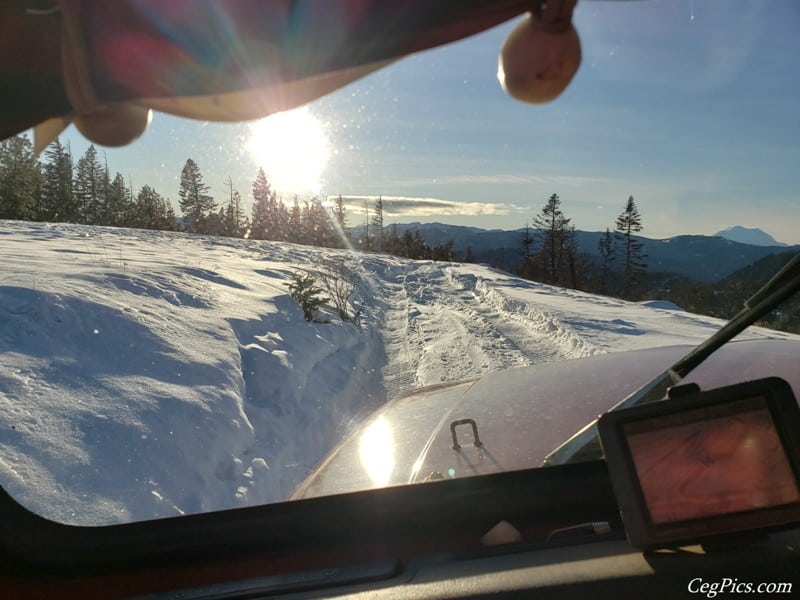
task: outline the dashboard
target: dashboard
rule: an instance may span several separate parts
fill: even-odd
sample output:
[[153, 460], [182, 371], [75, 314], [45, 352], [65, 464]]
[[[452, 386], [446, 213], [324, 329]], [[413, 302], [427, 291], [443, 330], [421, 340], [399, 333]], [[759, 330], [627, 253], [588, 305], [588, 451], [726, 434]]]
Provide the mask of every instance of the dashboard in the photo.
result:
[[[312, 597], [359, 594], [377, 598], [492, 597], [512, 596], [537, 590], [551, 598], [582, 593], [641, 593], [656, 597], [674, 597], [693, 582], [722, 584], [726, 578], [748, 583], [793, 584], [792, 574], [800, 573], [800, 530], [727, 539], [711, 546], [645, 553], [635, 550], [625, 538], [606, 465], [599, 461], [301, 500], [287, 504], [97, 528], [61, 526], [36, 517], [6, 497], [0, 498], [0, 585], [5, 597], [88, 597], [205, 598]], [[521, 542], [486, 547], [480, 538], [499, 521], [508, 521], [521, 533]], [[587, 532], [582, 523], [608, 522], [607, 534]], [[548, 541], [553, 530], [575, 531]]]

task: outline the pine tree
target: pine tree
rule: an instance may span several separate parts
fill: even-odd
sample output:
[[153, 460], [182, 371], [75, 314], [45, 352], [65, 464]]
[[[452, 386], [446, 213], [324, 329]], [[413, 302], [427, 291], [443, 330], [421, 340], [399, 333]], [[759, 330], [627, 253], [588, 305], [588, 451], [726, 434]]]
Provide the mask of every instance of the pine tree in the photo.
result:
[[330, 223], [333, 237], [332, 240], [332, 245], [336, 247], [347, 248], [350, 246], [350, 235], [347, 229], [346, 216], [346, 211], [341, 194], [338, 197], [334, 199], [331, 211], [333, 218]]
[[414, 243], [414, 238], [410, 230], [406, 229], [403, 233], [401, 240], [401, 245], [399, 255], [408, 258], [413, 258], [415, 250]]
[[304, 202], [303, 215], [304, 244], [323, 247], [329, 247], [334, 245], [335, 236], [332, 229], [328, 215], [320, 200], [315, 197], [309, 202]]
[[225, 219], [225, 206], [220, 206], [219, 210], [215, 212], [211, 212], [206, 215], [203, 221], [202, 233], [213, 236], [220, 236], [224, 235], [223, 230], [223, 223]]
[[550, 283], [554, 284], [562, 280], [561, 267], [565, 242], [565, 230], [569, 227], [570, 219], [566, 218], [560, 208], [561, 200], [557, 194], [552, 194], [539, 213], [533, 220], [533, 224], [542, 237], [542, 245], [539, 253], [541, 261]]
[[241, 197], [238, 191], [234, 189], [230, 176], [228, 183], [230, 195], [229, 202], [225, 207], [220, 209], [220, 228], [219, 235], [230, 237], [244, 238], [247, 233], [249, 228], [249, 221], [242, 211], [241, 204]]
[[521, 240], [522, 249], [521, 250], [522, 260], [518, 272], [521, 277], [528, 279], [532, 279], [535, 275], [535, 267], [533, 259], [533, 245], [535, 240], [531, 234], [530, 229], [529, 222], [526, 222], [525, 228]]
[[403, 256], [403, 249], [404, 245], [402, 240], [397, 231], [397, 226], [394, 222], [390, 227], [385, 239], [386, 251], [390, 254], [398, 256]]
[[42, 175], [40, 166], [34, 155], [32, 143], [27, 136], [18, 135], [0, 142], [0, 218], [29, 220], [35, 218]]
[[212, 196], [208, 194], [210, 187], [203, 182], [202, 175], [196, 163], [188, 158], [182, 170], [179, 192], [179, 203], [185, 217], [186, 231], [193, 233], [207, 233], [211, 227], [207, 222], [209, 217], [216, 206]]
[[171, 202], [169, 199], [165, 199], [159, 196], [158, 211], [159, 219], [155, 228], [168, 231], [175, 231], [179, 230], [178, 221]]
[[301, 211], [301, 215], [300, 238], [299, 243], [307, 245], [313, 245], [312, 239], [313, 237], [313, 226], [311, 222], [311, 209], [308, 201], [304, 199]]
[[153, 189], [145, 184], [140, 190], [135, 199], [133, 213], [132, 226], [148, 229], [157, 230], [174, 230], [176, 223], [174, 211], [170, 205]]
[[419, 230], [415, 230], [413, 234], [407, 228], [400, 239], [400, 247], [397, 255], [416, 260], [423, 259], [430, 259], [432, 256], [432, 251], [423, 238]]
[[281, 241], [286, 241], [289, 239], [288, 235], [290, 214], [288, 209], [281, 197], [276, 200], [276, 211], [275, 218], [276, 228], [275, 232], [276, 240]]
[[45, 161], [42, 166], [42, 184], [39, 205], [37, 211], [37, 219], [45, 221], [58, 222], [64, 222], [77, 221], [79, 214], [78, 209], [75, 203], [73, 193], [73, 165], [72, 156], [57, 138], [48, 148], [45, 154]]
[[297, 196], [295, 195], [292, 208], [289, 216], [287, 228], [287, 241], [295, 243], [304, 243], [304, 237], [302, 213]]
[[131, 216], [133, 208], [133, 203], [130, 192], [125, 184], [124, 177], [119, 173], [117, 173], [109, 185], [105, 206], [105, 215], [103, 220], [104, 224], [115, 226], [130, 226]]
[[84, 154], [76, 163], [73, 182], [73, 193], [78, 210], [78, 222], [89, 224], [99, 224], [104, 209], [105, 199], [104, 195], [107, 187], [107, 174], [98, 161], [96, 148], [91, 144]]
[[641, 217], [635, 204], [633, 196], [630, 196], [622, 213], [617, 217], [615, 235], [619, 248], [619, 255], [622, 261], [622, 285], [621, 294], [623, 298], [630, 298], [636, 285], [646, 269], [645, 255], [642, 242], [633, 237], [633, 233], [640, 233], [643, 229]]
[[598, 250], [601, 260], [601, 265], [599, 287], [600, 294], [608, 294], [608, 280], [615, 257], [614, 239], [609, 228], [606, 228], [604, 235], [598, 242]]
[[259, 168], [256, 178], [252, 186], [252, 195], [254, 199], [251, 216], [251, 230], [250, 237], [254, 239], [267, 240], [285, 240], [287, 224], [281, 213], [275, 192], [267, 179], [263, 169]]
[[[96, 199], [96, 205], [90, 208], [90, 212], [94, 215], [92, 222], [101, 225], [112, 225], [113, 216], [109, 205], [111, 192], [111, 181], [106, 152], [103, 150], [103, 155], [104, 161], [100, 168], [100, 176], [98, 189], [101, 189], [100, 193]], [[122, 190], [124, 195], [124, 183], [123, 181]]]
[[413, 258], [418, 259], [430, 259], [432, 256], [432, 252], [430, 246], [426, 243], [419, 230], [416, 230], [414, 234], [414, 249], [415, 249]]
[[431, 258], [435, 261], [440, 261], [451, 262], [455, 260], [455, 254], [453, 248], [454, 244], [454, 240], [450, 239], [446, 243], [434, 246], [431, 250]]
[[371, 251], [373, 248], [373, 242], [371, 234], [371, 222], [369, 208], [368, 204], [365, 198], [364, 203], [365, 220], [364, 223], [364, 236], [361, 241], [362, 250], [367, 251]]
[[573, 289], [582, 289], [589, 261], [588, 254], [580, 250], [577, 242], [574, 225], [570, 225], [563, 230], [561, 263], [564, 270], [569, 274], [568, 285]]
[[370, 222], [373, 232], [373, 246], [376, 251], [380, 252], [384, 252], [384, 229], [383, 206], [382, 198], [381, 196], [375, 201], [373, 214]]
[[228, 204], [224, 210], [221, 235], [231, 237], [244, 238], [249, 228], [249, 222], [241, 208], [241, 198], [238, 191], [233, 190]]
[[333, 213], [337, 223], [340, 231], [342, 235], [347, 235], [346, 215], [346, 211], [343, 200], [341, 195], [339, 195], [335, 201], [334, 199]]

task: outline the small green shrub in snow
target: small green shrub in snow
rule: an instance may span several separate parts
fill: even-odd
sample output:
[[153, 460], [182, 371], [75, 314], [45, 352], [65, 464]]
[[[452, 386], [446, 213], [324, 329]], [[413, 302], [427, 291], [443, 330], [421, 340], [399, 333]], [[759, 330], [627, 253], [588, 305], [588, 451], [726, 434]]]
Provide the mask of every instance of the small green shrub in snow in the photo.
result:
[[314, 276], [310, 274], [294, 273], [292, 282], [288, 284], [291, 296], [299, 303], [303, 311], [305, 320], [309, 321], [313, 321], [319, 308], [324, 305], [330, 300], [322, 295], [324, 290], [316, 285], [316, 280]]

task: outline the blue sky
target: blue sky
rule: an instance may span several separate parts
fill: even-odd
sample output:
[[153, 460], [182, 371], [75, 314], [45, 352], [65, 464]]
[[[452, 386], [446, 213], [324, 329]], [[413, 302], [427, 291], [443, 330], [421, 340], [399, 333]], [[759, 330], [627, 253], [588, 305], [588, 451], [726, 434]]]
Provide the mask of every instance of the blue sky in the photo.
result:
[[[292, 141], [301, 143], [297, 163], [310, 166], [316, 145], [325, 145], [327, 157], [318, 174], [317, 194], [347, 196], [360, 206], [362, 197], [384, 196], [390, 222], [434, 221], [494, 228], [518, 228], [534, 215], [552, 193], [559, 193], [564, 211], [581, 230], [610, 228], [629, 195], [634, 195], [644, 219], [645, 235], [662, 238], [682, 233], [711, 233], [735, 224], [762, 228], [784, 243], [800, 243], [800, 197], [798, 193], [800, 154], [800, 36], [800, 4], [793, 0], [766, 3], [734, 0], [656, 0], [637, 2], [592, 2], [580, 1], [574, 20], [582, 41], [583, 64], [563, 96], [547, 106], [519, 104], [504, 93], [496, 80], [498, 52], [513, 23], [450, 46], [412, 56], [308, 106], [304, 114], [319, 123], [323, 140], [283, 128], [270, 145], [286, 156]], [[219, 202], [225, 198], [228, 176], [246, 198], [263, 153], [253, 150], [253, 123], [213, 125], [157, 114], [147, 134], [126, 149], [106, 150], [110, 169], [130, 177], [136, 189], [146, 182], [177, 204], [178, 177], [187, 157], [196, 160]], [[88, 145], [73, 128], [65, 136], [77, 157]], [[283, 189], [284, 198], [311, 196], [312, 189]], [[352, 208], [351, 225], [361, 219]]]

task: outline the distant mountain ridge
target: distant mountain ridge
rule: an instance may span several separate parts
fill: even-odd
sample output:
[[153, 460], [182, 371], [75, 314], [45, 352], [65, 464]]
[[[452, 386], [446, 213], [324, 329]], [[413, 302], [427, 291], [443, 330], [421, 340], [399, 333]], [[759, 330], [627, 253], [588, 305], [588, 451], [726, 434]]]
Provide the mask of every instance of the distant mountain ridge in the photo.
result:
[[720, 231], [713, 235], [741, 243], [762, 246], [773, 246], [786, 247], [787, 245], [777, 241], [769, 234], [758, 228], [749, 228], [736, 225]]
[[[771, 245], [737, 242], [721, 236], [691, 235], [681, 235], [661, 240], [636, 236], [643, 243], [649, 272], [673, 272], [706, 283], [718, 281], [768, 255], [800, 248], [800, 246], [787, 246], [774, 241]], [[428, 245], [435, 246], [452, 240], [457, 257], [463, 257], [469, 247], [475, 262], [484, 262], [512, 272], [519, 264], [521, 255], [521, 240], [524, 229], [510, 230], [487, 230], [474, 227], [449, 225], [440, 223], [412, 223], [392, 225], [400, 236], [405, 230], [419, 231]], [[598, 243], [604, 232], [575, 231], [578, 245], [593, 258], [598, 259]], [[364, 226], [350, 228], [355, 237], [363, 236]]]
[[[681, 282], [671, 282], [670, 289], [664, 291], [667, 298], [693, 312], [730, 320], [740, 310], [745, 300], [750, 297], [794, 257], [797, 252], [790, 250], [785, 250], [760, 259], [711, 284], [700, 284], [693, 282], [688, 286]], [[785, 331], [800, 333], [800, 297], [795, 296], [786, 300], [781, 306], [765, 315], [762, 320], [767, 326]]]

